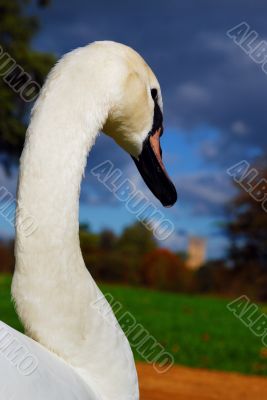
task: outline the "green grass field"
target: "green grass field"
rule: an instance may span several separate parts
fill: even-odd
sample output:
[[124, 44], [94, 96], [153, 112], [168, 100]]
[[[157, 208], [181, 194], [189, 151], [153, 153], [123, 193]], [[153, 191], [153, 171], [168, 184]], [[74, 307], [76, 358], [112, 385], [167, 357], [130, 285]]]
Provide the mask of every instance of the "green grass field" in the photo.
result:
[[[131, 312], [139, 323], [143, 325], [167, 350], [172, 353], [176, 363], [197, 367], [229, 371], [239, 371], [245, 373], [267, 375], [267, 353], [260, 339], [256, 336], [227, 310], [227, 300], [209, 297], [174, 294], [150, 291], [145, 289], [133, 288], [105, 284], [100, 286], [104, 294], [110, 293], [117, 300], [122, 303], [123, 307], [121, 314], [127, 311]], [[10, 300], [10, 288], [11, 278], [7, 276], [0, 276], [0, 319], [17, 329], [21, 329]], [[135, 351], [135, 359], [142, 359]]]

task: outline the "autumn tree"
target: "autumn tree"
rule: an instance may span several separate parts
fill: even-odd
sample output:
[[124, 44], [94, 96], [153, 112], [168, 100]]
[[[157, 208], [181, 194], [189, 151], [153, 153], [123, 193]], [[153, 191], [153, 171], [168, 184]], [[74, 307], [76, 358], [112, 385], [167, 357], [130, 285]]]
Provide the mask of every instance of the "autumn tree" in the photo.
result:
[[183, 290], [188, 289], [189, 275], [191, 276], [191, 271], [186, 270], [184, 261], [178, 256], [167, 249], [161, 248], [152, 250], [150, 253], [145, 254], [142, 260], [142, 271], [143, 283], [147, 286], [157, 289], [172, 290]]
[[122, 233], [117, 245], [117, 248], [121, 255], [123, 259], [124, 271], [124, 282], [130, 282], [136, 284], [140, 283], [141, 279], [141, 262], [143, 255], [151, 251], [157, 247], [156, 239], [155, 241], [152, 231], [147, 228], [142, 222], [137, 222], [127, 227], [126, 227]]

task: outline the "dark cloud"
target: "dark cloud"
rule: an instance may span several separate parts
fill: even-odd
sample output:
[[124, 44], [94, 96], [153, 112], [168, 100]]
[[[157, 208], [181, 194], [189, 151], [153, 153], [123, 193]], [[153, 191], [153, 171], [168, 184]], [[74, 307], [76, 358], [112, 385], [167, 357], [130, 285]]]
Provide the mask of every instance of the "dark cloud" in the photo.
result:
[[182, 1], [171, 0], [145, 1], [104, 1], [90, 2], [83, 0], [76, 0], [75, 3], [58, 0], [41, 13], [43, 30], [34, 45], [50, 51], [52, 50], [60, 54], [91, 41], [107, 39], [120, 41], [136, 48], [151, 65], [159, 77], [164, 94], [166, 123], [173, 126], [189, 129], [204, 124], [212, 126], [220, 132], [220, 136], [213, 145], [213, 154], [203, 151], [203, 157], [210, 161], [228, 164], [240, 158], [247, 158], [267, 148], [267, 114], [264, 109], [267, 102], [267, 76], [226, 34], [227, 30], [244, 20], [264, 39], [267, 35], [267, 27], [265, 19], [267, 4], [259, 0], [253, 2], [237, 0], [233, 2], [229, 0], [223, 2], [186, 0]]
[[232, 184], [231, 180], [225, 171], [219, 171], [211, 173], [210, 171], [197, 173], [183, 176], [177, 179], [177, 186], [182, 188], [180, 199], [181, 205], [183, 207], [190, 207], [192, 216], [223, 216], [225, 211], [224, 206], [234, 192], [234, 188]]
[[[267, 102], [267, 75], [237, 46], [227, 37], [209, 34], [201, 38], [203, 57], [201, 62], [206, 65], [206, 71], [201, 74], [196, 70], [191, 79], [183, 82], [176, 87], [172, 95], [172, 110], [173, 114], [176, 107], [179, 112], [177, 122], [188, 129], [205, 123], [219, 130], [220, 135], [214, 143], [210, 153], [204, 146], [203, 154], [207, 159], [228, 164], [241, 158], [248, 158], [261, 150], [266, 152], [267, 140], [266, 132], [267, 126], [267, 115], [264, 110]], [[214, 54], [214, 59], [207, 63], [205, 54]], [[221, 57], [216, 57], [217, 53]]]
[[95, 145], [92, 149], [88, 158], [86, 167], [85, 178], [82, 183], [81, 200], [89, 204], [108, 205], [119, 205], [113, 193], [108, 190], [91, 172], [92, 168], [93, 168], [108, 160], [113, 164], [112, 171], [116, 169], [120, 169], [126, 180], [127, 176], [126, 172], [133, 163], [129, 155], [122, 150], [113, 140], [104, 134], [102, 132], [97, 139]]
[[[197, 156], [203, 160], [203, 171], [190, 175], [186, 174], [177, 178], [177, 185], [181, 193], [179, 206], [191, 207], [192, 215], [222, 215], [224, 203], [232, 195], [232, 187], [229, 178], [223, 170], [242, 159], [249, 159], [267, 149], [267, 114], [265, 110], [267, 102], [267, 75], [226, 34], [227, 30], [244, 20], [259, 34], [260, 39], [267, 39], [266, 11], [267, 4], [260, 0], [226, 0], [219, 2], [212, 0], [167, 0], [130, 1], [126, 0], [90, 2], [86, 0], [71, 2], [56, 0], [46, 10], [38, 11], [41, 18], [42, 30], [33, 45], [39, 49], [54, 52], [59, 55], [95, 40], [114, 40], [130, 45], [142, 54], [155, 72], [161, 84], [164, 98], [165, 125], [180, 134], [192, 135], [196, 141], [197, 127], [206, 127], [214, 129], [218, 133], [213, 137], [199, 140]], [[133, 174], [131, 159], [109, 139], [101, 136], [90, 156], [82, 193], [83, 200], [89, 203], [117, 205], [117, 199], [89, 173], [90, 167], [98, 164], [105, 159], [110, 159], [116, 167]], [[211, 165], [222, 172], [210, 173]], [[139, 183], [140, 187], [147, 193], [146, 189]]]

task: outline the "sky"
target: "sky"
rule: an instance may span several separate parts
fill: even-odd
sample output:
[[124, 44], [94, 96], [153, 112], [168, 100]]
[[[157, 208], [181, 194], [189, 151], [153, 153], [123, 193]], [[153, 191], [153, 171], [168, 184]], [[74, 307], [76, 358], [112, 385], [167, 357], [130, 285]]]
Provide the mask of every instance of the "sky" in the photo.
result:
[[[78, 0], [74, 1], [52, 0], [50, 6], [43, 10], [31, 5], [28, 12], [37, 14], [40, 19], [40, 30], [31, 45], [38, 50], [53, 53], [58, 57], [67, 52], [96, 40], [114, 40], [131, 46], [141, 54], [157, 75], [163, 94], [165, 131], [162, 140], [163, 155], [168, 170], [177, 188], [179, 200], [172, 209], [163, 209], [158, 201], [154, 199], [140, 179], [131, 159], [111, 139], [101, 135], [90, 155], [82, 187], [80, 221], [89, 224], [94, 231], [110, 227], [118, 233], [128, 224], [136, 220], [136, 216], [129, 213], [124, 204], [118, 200], [90, 172], [91, 168], [108, 159], [123, 172], [123, 177], [131, 179], [173, 223], [176, 231], [162, 245], [177, 251], [186, 249], [188, 237], [196, 235], [207, 239], [207, 258], [219, 258], [226, 252], [228, 241], [221, 227], [228, 217], [224, 207], [234, 194], [233, 183], [225, 170], [244, 159], [249, 162], [266, 151], [267, 139], [267, 114], [265, 109], [267, 102], [267, 76], [263, 71], [260, 64], [252, 60], [250, 56], [227, 35], [227, 31], [243, 21], [259, 35], [255, 43], [267, 39], [266, 11], [267, 4], [262, 1], [234, 0], [230, 1], [186, 0], [109, 1], [105, 0], [92, 1]], [[8, 235], [12, 230], [6, 223], [1, 229], [2, 234]], [[15, 190], [16, 176], [5, 183]]]

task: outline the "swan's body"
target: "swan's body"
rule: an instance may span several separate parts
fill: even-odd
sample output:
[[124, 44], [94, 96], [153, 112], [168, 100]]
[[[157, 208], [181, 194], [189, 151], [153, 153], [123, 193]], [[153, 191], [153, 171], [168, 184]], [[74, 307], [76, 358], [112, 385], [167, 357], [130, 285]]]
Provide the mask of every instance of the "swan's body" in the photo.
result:
[[[155, 102], [151, 96], [151, 89], [156, 89], [158, 107], [162, 108], [159, 85], [153, 73], [140, 56], [128, 47], [111, 42], [98, 42], [67, 54], [52, 70], [35, 105], [21, 158], [18, 194], [16, 244], [16, 267], [13, 280], [12, 291], [18, 313], [25, 327], [27, 335], [42, 345], [37, 344], [25, 336], [16, 333], [39, 359], [38, 371], [28, 378], [41, 388], [37, 393], [28, 384], [25, 377], [19, 378], [20, 382], [16, 390], [16, 371], [11, 371], [7, 360], [0, 356], [0, 383], [3, 388], [3, 378], [9, 387], [10, 396], [2, 400], [42, 400], [53, 399], [52, 394], [58, 392], [57, 399], [102, 400], [135, 400], [139, 398], [137, 377], [132, 353], [126, 337], [117, 326], [115, 317], [111, 311], [108, 318], [102, 316], [97, 308], [92, 307], [92, 303], [102, 296], [93, 279], [86, 268], [81, 254], [78, 235], [78, 216], [80, 185], [86, 162], [86, 157], [101, 129], [112, 136], [116, 142], [134, 157], [142, 159], [142, 146], [153, 125]], [[27, 237], [21, 228], [28, 215], [36, 221], [37, 229]], [[61, 396], [59, 387], [66, 383], [67, 396]], [[7, 367], [10, 372], [8, 383], [3, 376]], [[50, 373], [51, 368], [60, 375], [54, 379]], [[29, 387], [21, 397], [23, 383]], [[60, 382], [65, 373], [66, 382]], [[165, 191], [162, 195], [167, 203]], [[158, 155], [152, 161], [157, 162]], [[103, 155], [104, 160], [109, 156]]]
[[[73, 369], [60, 358], [43, 347], [35, 341], [0, 322], [0, 341], [1, 345], [0, 368], [1, 373], [0, 380], [1, 384], [0, 393], [0, 400], [14, 400], [12, 399], [25, 400], [43, 399], [50, 400], [98, 400], [99, 398], [85, 382], [79, 376]], [[21, 347], [16, 359], [12, 351], [18, 348]], [[26, 353], [30, 355], [27, 359], [25, 357]]]

